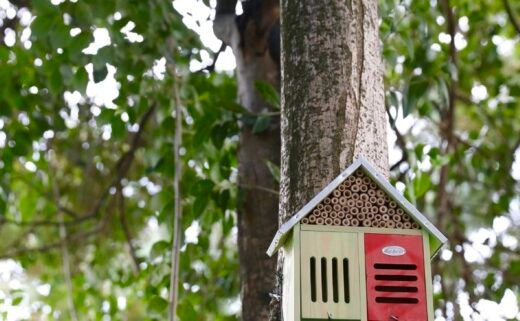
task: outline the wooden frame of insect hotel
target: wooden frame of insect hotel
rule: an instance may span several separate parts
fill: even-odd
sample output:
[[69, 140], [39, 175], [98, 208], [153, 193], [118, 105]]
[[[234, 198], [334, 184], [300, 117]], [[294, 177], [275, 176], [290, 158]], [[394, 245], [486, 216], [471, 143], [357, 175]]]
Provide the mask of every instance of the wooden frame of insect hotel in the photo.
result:
[[448, 239], [376, 171], [365, 159], [359, 158], [328, 185], [278, 230], [267, 252], [271, 256], [280, 249], [284, 250], [282, 312], [284, 321], [317, 320], [403, 321], [433, 321], [432, 289], [430, 261]]

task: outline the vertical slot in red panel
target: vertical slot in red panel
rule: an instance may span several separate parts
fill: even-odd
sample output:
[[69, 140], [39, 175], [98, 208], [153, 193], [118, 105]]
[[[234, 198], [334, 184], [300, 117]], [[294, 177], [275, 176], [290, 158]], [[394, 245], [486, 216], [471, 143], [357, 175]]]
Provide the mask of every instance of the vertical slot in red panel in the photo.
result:
[[365, 254], [367, 285], [367, 305], [369, 321], [386, 321], [390, 320], [409, 321], [427, 321], [427, 306], [425, 284], [423, 241], [421, 235], [403, 235], [366, 233], [365, 238]]

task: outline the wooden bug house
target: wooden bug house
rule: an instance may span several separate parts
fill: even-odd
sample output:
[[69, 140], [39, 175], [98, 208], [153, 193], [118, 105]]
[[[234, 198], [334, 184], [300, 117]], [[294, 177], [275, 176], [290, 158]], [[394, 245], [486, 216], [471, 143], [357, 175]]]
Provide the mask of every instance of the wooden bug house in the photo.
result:
[[318, 320], [403, 321], [433, 321], [432, 290], [430, 260], [448, 239], [420, 213], [364, 159], [359, 158], [289, 220], [280, 227], [267, 252], [270, 257], [281, 248], [284, 252], [282, 312], [284, 321]]

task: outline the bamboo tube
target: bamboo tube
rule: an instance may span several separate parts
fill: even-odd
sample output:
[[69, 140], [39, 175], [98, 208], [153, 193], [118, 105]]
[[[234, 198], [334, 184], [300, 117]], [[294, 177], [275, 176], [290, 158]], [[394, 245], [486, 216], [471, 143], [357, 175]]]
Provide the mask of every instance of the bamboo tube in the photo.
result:
[[386, 224], [386, 222], [384, 221], [379, 221], [377, 224], [378, 227], [380, 228], [384, 228]]
[[374, 221], [378, 221], [377, 222], [382, 220], [382, 215], [380, 214], [375, 214], [374, 219]]
[[382, 216], [382, 220], [385, 221], [385, 222], [390, 220], [390, 216], [387, 214], [383, 214]]
[[398, 215], [394, 215], [391, 217], [394, 222], [399, 222], [401, 221], [401, 217]]
[[366, 215], [366, 219], [370, 219], [372, 221], [374, 218], [375, 214], [374, 213], [370, 213]]
[[346, 180], [340, 185], [342, 185], [346, 188], [344, 189], [349, 189], [352, 184], [352, 182], [347, 179], [348, 180]]
[[353, 224], [350, 226], [359, 226], [359, 220], [355, 218], [351, 220], [351, 224]]
[[389, 228], [395, 228], [396, 223], [393, 221], [387, 221], [386, 224], [386, 226], [384, 227]]
[[377, 204], [380, 206], [386, 205], [385, 204], [384, 198], [378, 197], [377, 200]]
[[362, 185], [360, 186], [360, 190], [362, 193], [366, 193], [368, 190], [368, 186], [366, 185]]
[[351, 187], [352, 192], [359, 192], [359, 185], [355, 184], [354, 183]]
[[350, 198], [352, 194], [353, 193], [349, 190], [345, 190], [343, 193], [343, 196], [347, 198]]
[[345, 219], [348, 219], [349, 221], [353, 219], [355, 217], [351, 214], [346, 214], [345, 217]]
[[355, 184], [359, 186], [363, 185], [363, 179], [361, 177], [357, 177], [355, 181]]
[[351, 184], [355, 182], [355, 177], [353, 176], [349, 176], [346, 180], [346, 181], [351, 183]]
[[357, 193], [352, 193], [351, 197], [349, 198], [355, 200], [359, 199], [360, 195]]
[[410, 222], [411, 220], [409, 216], [407, 215], [403, 215], [402, 221], [403, 220], [405, 222]]
[[360, 213], [355, 217], [359, 220], [362, 221], [366, 219], [366, 214], [362, 213]]
[[377, 190], [376, 192], [376, 196], [382, 198], [386, 197], [385, 196], [385, 193], [381, 190]]
[[361, 212], [362, 214], [366, 214], [370, 213], [370, 209], [371, 211], [370, 207], [365, 206], [361, 208]]
[[420, 229], [419, 223], [418, 225], [416, 222], [413, 222], [411, 228], [416, 229]]
[[337, 213], [337, 218], [343, 219], [344, 217], [345, 219], [345, 214], [346, 216], [345, 212], [341, 211]]
[[385, 206], [380, 206], [379, 208], [379, 212], [383, 214], [387, 213], [388, 208]]
[[334, 218], [333, 221], [333, 225], [338, 226], [340, 226], [342, 224], [342, 220], [339, 218]]
[[337, 217], [338, 216], [336, 211], [331, 211], [333, 212], [330, 212], [328, 216], [333, 219]]
[[355, 202], [355, 206], [359, 209], [363, 208], [364, 206], [364, 202], [360, 199]]
[[377, 197], [373, 196], [370, 196], [369, 198], [369, 202], [372, 204], [377, 204]]
[[316, 207], [316, 209], [321, 210], [324, 208], [324, 205], [320, 203], [320, 205], [319, 203]]
[[331, 199], [327, 197], [327, 198], [324, 199], [323, 202], [326, 206], [327, 205], [331, 203]]
[[368, 186], [369, 186], [372, 181], [369, 177], [365, 176], [363, 178], [363, 183]]
[[389, 195], [385, 195], [384, 198], [385, 202], [388, 203], [392, 200], [387, 196]]
[[342, 205], [346, 205], [347, 203], [347, 199], [345, 197], [341, 197], [339, 200], [339, 204]]
[[368, 202], [370, 198], [367, 194], [361, 194], [360, 196], [360, 200], [362, 200], [364, 202]]
[[353, 199], [349, 199], [347, 202], [347, 206], [350, 208], [352, 208], [356, 206], [356, 201]]
[[344, 220], [343, 218], [342, 225], [347, 226], [351, 226], [351, 220], [350, 220], [346, 218]]
[[372, 205], [371, 210], [370, 212], [374, 214], [380, 213], [379, 212], [379, 208], [377, 206], [373, 206]]
[[319, 225], [324, 225], [325, 221], [326, 220], [322, 217], [320, 217], [316, 219], [316, 224]]
[[355, 176], [357, 177], [361, 177], [364, 176], [363, 172], [359, 170], [355, 172]]
[[302, 219], [301, 222], [303, 224], [308, 224], [309, 223], [309, 219], [306, 217]]
[[340, 197], [342, 195], [341, 191], [337, 190], [334, 190], [332, 194], [333, 194], [334, 197]]
[[403, 225], [404, 229], [411, 229], [412, 225], [411, 222], [404, 222]]
[[391, 216], [395, 215], [396, 213], [395, 209], [391, 208], [389, 208], [387, 213]]
[[371, 189], [376, 190], [377, 188], [377, 184], [375, 182], [371, 181], [369, 186], [370, 188]]
[[334, 204], [333, 206], [333, 210], [337, 212], [341, 211], [342, 210], [342, 206], [339, 204]]
[[309, 223], [313, 224], [316, 223], [317, 217], [313, 215], [312, 215], [310, 216], [309, 217]]
[[346, 186], [344, 184], [340, 184], [337, 189], [337, 190], [341, 192], [341, 193], [346, 190]]
[[399, 229], [403, 229], [403, 222], [396, 222], [395, 225], [396, 228]]
[[312, 212], [312, 214], [317, 215], [318, 215], [322, 212], [320, 211], [323, 211], [323, 205], [321, 210], [317, 208], [315, 208]]
[[333, 219], [329, 217], [328, 217], [326, 218], [325, 219], [325, 225], [332, 225], [333, 223]]
[[394, 209], [397, 208], [397, 203], [394, 201], [390, 201], [389, 203], [389, 207]]
[[376, 196], [376, 191], [374, 189], [370, 189], [367, 191], [368, 195], [372, 197], [372, 196]]
[[396, 210], [396, 214], [400, 215], [404, 215], [405, 214], [403, 210], [401, 208], [397, 208]]
[[350, 214], [350, 208], [348, 206], [344, 206], [343, 208], [343, 212], [345, 212], [345, 214]]
[[330, 205], [325, 205], [323, 211], [322, 211], [319, 213], [328, 212], [332, 211], [332, 206]]
[[339, 204], [339, 198], [334, 197], [334, 198], [331, 199], [331, 203], [334, 204]]
[[362, 226], [366, 227], [370, 227], [372, 224], [372, 220], [371, 220], [367, 218], [362, 221]]
[[355, 216], [358, 214], [359, 214], [359, 209], [356, 207], [354, 207], [350, 209], [350, 213]]

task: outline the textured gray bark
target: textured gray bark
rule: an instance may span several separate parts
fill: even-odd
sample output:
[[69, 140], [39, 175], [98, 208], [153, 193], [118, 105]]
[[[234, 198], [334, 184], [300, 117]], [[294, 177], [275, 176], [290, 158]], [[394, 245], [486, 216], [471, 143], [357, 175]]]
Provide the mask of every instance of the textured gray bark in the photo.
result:
[[381, 59], [378, 26], [377, 0], [332, 0], [328, 1], [316, 0], [303, 1], [297, 0], [282, 0], [282, 144], [280, 206], [280, 221], [285, 221], [307, 202], [353, 161], [358, 155], [362, 155], [375, 165], [384, 175], [388, 176], [388, 161], [386, 137], [386, 118], [384, 102], [383, 67]]
[[[264, 321], [269, 319], [270, 294], [276, 286], [276, 259], [267, 257], [265, 251], [277, 229], [278, 215], [278, 184], [274, 179], [267, 166], [266, 161], [279, 165], [281, 147], [279, 117], [272, 117], [271, 124], [267, 130], [259, 134], [253, 134], [250, 126], [242, 125], [238, 157], [239, 161], [238, 178], [240, 194], [240, 204], [238, 210], [238, 243], [240, 262], [241, 296], [242, 302], [242, 321]], [[272, 59], [267, 48], [268, 33], [273, 25], [279, 18], [279, 7], [277, 2], [271, 0], [255, 1], [257, 12], [249, 12], [242, 17], [243, 29], [239, 30], [234, 10], [235, 0], [222, 0], [217, 3], [217, 13], [214, 25], [215, 34], [233, 49], [237, 65], [236, 69], [239, 101], [249, 111], [257, 114], [271, 111], [271, 109], [256, 92], [254, 84], [259, 80], [272, 84], [276, 88], [280, 88], [280, 77], [279, 64]]]

